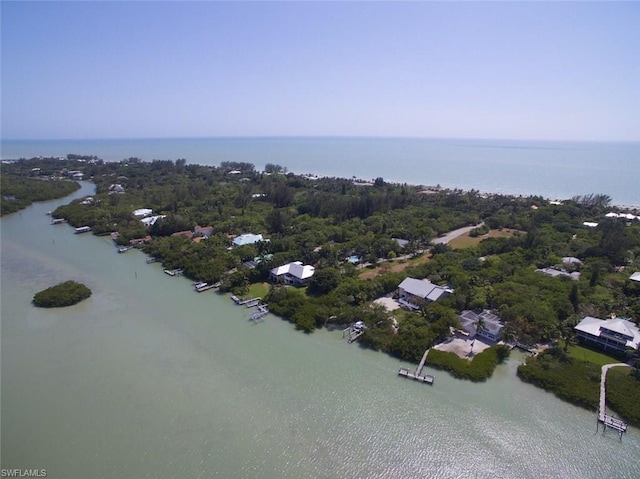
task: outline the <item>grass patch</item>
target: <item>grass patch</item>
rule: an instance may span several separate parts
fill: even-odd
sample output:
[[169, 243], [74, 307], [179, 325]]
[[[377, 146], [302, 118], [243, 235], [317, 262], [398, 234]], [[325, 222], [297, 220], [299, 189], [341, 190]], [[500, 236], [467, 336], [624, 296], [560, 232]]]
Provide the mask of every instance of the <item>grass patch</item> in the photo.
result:
[[265, 282], [259, 283], [251, 284], [248, 291], [247, 296], [249, 298], [256, 298], [254, 297], [264, 298], [268, 294], [269, 288], [269, 284]]
[[476, 246], [483, 240], [489, 238], [496, 238], [511, 237], [520, 232], [516, 230], [505, 229], [503, 230], [491, 230], [487, 234], [476, 237], [471, 237], [468, 232], [450, 241], [449, 246], [456, 249], [462, 249]]
[[579, 361], [585, 361], [600, 366], [622, 362], [618, 359], [600, 352], [595, 351], [578, 345], [572, 345], [568, 347], [568, 353], [570, 357]]

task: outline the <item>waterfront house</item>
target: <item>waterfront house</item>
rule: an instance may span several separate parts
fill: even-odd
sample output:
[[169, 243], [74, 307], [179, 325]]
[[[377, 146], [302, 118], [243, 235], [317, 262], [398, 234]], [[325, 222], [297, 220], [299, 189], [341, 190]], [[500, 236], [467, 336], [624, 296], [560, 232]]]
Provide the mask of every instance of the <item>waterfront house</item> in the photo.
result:
[[315, 272], [315, 268], [310, 265], [303, 265], [302, 261], [297, 261], [274, 268], [270, 270], [270, 279], [277, 283], [283, 283], [288, 285], [301, 286], [307, 284]]
[[410, 310], [418, 310], [429, 303], [445, 297], [450, 296], [454, 290], [446, 286], [438, 286], [425, 279], [421, 280], [408, 277], [403, 280], [398, 287], [399, 298], [398, 301], [402, 306]]
[[481, 339], [485, 339], [491, 342], [497, 342], [500, 338], [504, 326], [499, 317], [488, 310], [484, 310], [478, 314], [470, 310], [465, 310], [458, 314], [458, 319], [463, 330], [469, 334], [469, 338], [477, 337]]
[[614, 353], [624, 353], [627, 348], [639, 349], [640, 345], [640, 329], [632, 322], [623, 318], [617, 318], [605, 320], [589, 316], [586, 316], [575, 328], [576, 334], [578, 339], [581, 343], [599, 348]]

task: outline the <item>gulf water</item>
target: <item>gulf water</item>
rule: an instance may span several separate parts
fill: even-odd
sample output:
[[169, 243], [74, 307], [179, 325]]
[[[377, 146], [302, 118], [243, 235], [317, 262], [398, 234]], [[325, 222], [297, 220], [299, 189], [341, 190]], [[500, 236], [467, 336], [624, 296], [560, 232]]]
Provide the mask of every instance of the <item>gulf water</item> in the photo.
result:
[[[136, 250], [119, 255], [109, 239], [75, 234], [69, 225], [50, 225], [46, 212], [71, 199], [41, 203], [0, 219], [2, 352], [1, 459], [2, 468], [45, 469], [49, 478], [403, 478], [554, 478], [635, 479], [640, 477], [640, 431], [632, 427], [620, 441], [614, 432], [596, 433], [596, 414], [569, 405], [530, 385], [520, 382], [515, 373], [522, 358], [517, 352], [485, 383], [475, 384], [450, 378], [446, 373], [426, 368], [436, 378], [433, 387], [397, 377], [398, 367], [416, 367], [343, 341], [340, 331], [317, 331], [309, 336], [295, 331], [290, 324], [270, 315], [260, 325], [249, 322], [247, 310], [233, 304], [229, 297], [212, 292], [195, 293], [189, 280], [164, 275], [160, 264], [146, 264], [144, 255]], [[68, 278], [85, 283], [94, 291], [92, 297], [73, 307], [49, 310], [32, 307], [31, 300], [35, 292]], [[73, 197], [93, 192], [86, 184]]]
[[617, 205], [640, 205], [640, 143], [559, 142], [539, 141], [396, 138], [167, 138], [163, 139], [63, 140], [2, 140], [2, 159], [38, 156], [63, 156], [69, 153], [96, 155], [106, 160], [117, 161], [131, 157], [138, 157], [146, 161], [185, 158], [187, 162], [217, 166], [222, 161], [240, 161], [252, 163], [261, 169], [267, 163], [280, 164], [292, 172], [365, 179], [381, 177], [388, 181], [498, 193], [517, 195], [539, 195], [554, 199], [567, 199], [577, 195], [600, 193], [609, 195]]

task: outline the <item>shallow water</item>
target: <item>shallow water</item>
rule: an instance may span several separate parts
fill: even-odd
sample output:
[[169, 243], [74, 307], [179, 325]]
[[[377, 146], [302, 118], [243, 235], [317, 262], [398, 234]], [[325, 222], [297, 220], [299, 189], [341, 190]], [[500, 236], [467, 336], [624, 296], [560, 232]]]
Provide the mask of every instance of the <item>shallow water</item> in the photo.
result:
[[[45, 213], [60, 202], [47, 202], [1, 219], [2, 407], [2, 468], [44, 468], [51, 478], [237, 477], [478, 478], [640, 478], [640, 432], [631, 428], [620, 442], [614, 432], [596, 434], [595, 414], [567, 404], [517, 379], [515, 370], [522, 357], [518, 352], [485, 383], [477, 384], [455, 380], [442, 371], [425, 370], [437, 378], [432, 387], [397, 377], [399, 366], [416, 367], [342, 341], [340, 332], [319, 331], [309, 336], [295, 331], [290, 324], [270, 315], [260, 325], [248, 321], [247, 311], [214, 292], [195, 293], [188, 279], [165, 276], [159, 263], [148, 265], [138, 250], [119, 255], [109, 240], [88, 235], [74, 235], [68, 225], [51, 226]], [[93, 297], [73, 307], [53, 310], [39, 309], [29, 304], [35, 292], [65, 279], [79, 280], [92, 288]]]

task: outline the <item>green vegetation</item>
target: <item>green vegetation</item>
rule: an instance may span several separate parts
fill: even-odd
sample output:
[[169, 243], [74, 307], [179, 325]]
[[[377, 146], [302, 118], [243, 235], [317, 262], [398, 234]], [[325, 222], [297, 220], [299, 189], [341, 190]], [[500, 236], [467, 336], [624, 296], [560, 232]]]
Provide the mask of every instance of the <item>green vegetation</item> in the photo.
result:
[[[550, 391], [558, 397], [579, 406], [595, 411], [598, 406], [600, 390], [601, 370], [601, 364], [597, 364], [570, 357], [559, 348], [555, 348], [536, 357], [528, 358], [525, 364], [518, 367], [518, 376], [523, 380]], [[607, 406], [631, 424], [640, 425], [640, 404], [637, 399], [640, 395], [640, 379], [636, 368], [613, 368], [608, 371], [606, 384]], [[602, 363], [602, 358], [592, 354], [589, 359], [595, 359], [598, 363]], [[610, 359], [607, 363], [618, 362]]]
[[[118, 245], [149, 236], [142, 250], [162, 261], [165, 268], [183, 268], [186, 276], [194, 281], [221, 282], [221, 291], [246, 296], [268, 280], [270, 269], [295, 260], [315, 266], [315, 275], [305, 290], [273, 284], [264, 295], [272, 311], [308, 334], [318, 327], [341, 327], [362, 320], [368, 328], [358, 341], [362, 345], [417, 364], [425, 350], [448, 335], [450, 326], [458, 327], [456, 314], [465, 309], [495, 311], [505, 323], [505, 339], [526, 343], [563, 341], [571, 355], [574, 326], [583, 316], [640, 318], [640, 285], [627, 280], [631, 271], [640, 270], [640, 222], [605, 217], [612, 210], [608, 196], [588, 194], [555, 205], [540, 197], [515, 197], [430, 187], [432, 194], [423, 195], [424, 187], [387, 183], [380, 177], [370, 184], [339, 178], [310, 179], [290, 172], [278, 165], [268, 164], [268, 173], [257, 171], [252, 163], [224, 162], [217, 167], [188, 164], [185, 159], [144, 162], [134, 157], [118, 162], [105, 162], [96, 158], [70, 155], [65, 159], [37, 158], [4, 165], [1, 173], [30, 178], [37, 170], [42, 177], [63, 176], [63, 171], [78, 170], [95, 182], [97, 191], [92, 202], [76, 201], [56, 209], [53, 216], [66, 219], [72, 226], [90, 226], [94, 234], [118, 233]], [[391, 312], [371, 304], [374, 299], [396, 294], [399, 283], [408, 276], [452, 287], [454, 294], [415, 313]], [[483, 222], [486, 226], [471, 233], [478, 236], [461, 245], [430, 245], [433, 239], [449, 231]], [[151, 208], [155, 214], [165, 216], [148, 229], [131, 213], [138, 208]], [[578, 281], [544, 275], [535, 270], [549, 267], [582, 273]], [[271, 240], [232, 248], [233, 236], [250, 232]], [[194, 230], [196, 225], [211, 227], [211, 237], [197, 241], [174, 233]], [[354, 254], [373, 266], [360, 269], [345, 260]], [[581, 264], [564, 264], [562, 257], [579, 257]], [[599, 222], [595, 229], [582, 226], [585, 221]]]
[[459, 357], [453, 353], [433, 349], [429, 351], [427, 361], [429, 365], [438, 368], [443, 369], [449, 372], [455, 377], [461, 379], [467, 379], [473, 381], [483, 381], [491, 377], [496, 366], [504, 361], [509, 355], [509, 350], [507, 346], [503, 345], [497, 345], [486, 349], [474, 356], [471, 361]]
[[[0, 200], [0, 215], [3, 215], [16, 212], [27, 207], [35, 201], [43, 201], [61, 198], [70, 194], [80, 188], [79, 184], [70, 181], [43, 179], [21, 176], [14, 174], [7, 174], [3, 172], [0, 176], [0, 190], [2, 193]], [[3, 166], [3, 170], [7, 168]]]
[[558, 397], [572, 403], [595, 411], [598, 406], [600, 386], [601, 367], [595, 364], [570, 358], [556, 349], [533, 357], [528, 358], [525, 364], [518, 367], [518, 376], [523, 380], [553, 393]]
[[45, 289], [35, 294], [33, 301], [35, 306], [48, 308], [57, 307], [63, 307], [73, 305], [91, 296], [92, 292], [89, 288], [82, 284], [70, 280]]
[[568, 353], [570, 357], [576, 360], [588, 362], [600, 366], [607, 364], [619, 363], [621, 359], [612, 357], [600, 352], [595, 351], [579, 345], [570, 345], [568, 348]]
[[607, 406], [616, 412], [627, 421], [636, 426], [640, 426], [640, 407], [638, 399], [640, 396], [640, 379], [638, 376], [638, 370], [630, 368], [611, 368], [607, 374], [606, 390], [607, 396]]

